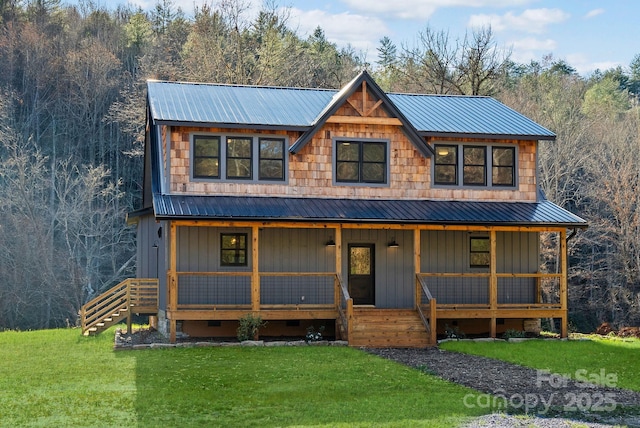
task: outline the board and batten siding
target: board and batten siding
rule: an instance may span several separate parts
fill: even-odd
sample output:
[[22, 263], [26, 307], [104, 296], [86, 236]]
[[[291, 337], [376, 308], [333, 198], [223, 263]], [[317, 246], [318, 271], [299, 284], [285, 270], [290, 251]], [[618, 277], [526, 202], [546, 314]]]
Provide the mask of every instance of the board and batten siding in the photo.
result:
[[151, 215], [140, 216], [137, 226], [137, 247], [136, 251], [137, 265], [137, 270], [136, 274], [137, 278], [157, 278], [159, 283], [159, 304], [161, 308], [166, 305], [167, 257], [166, 236], [168, 229], [165, 222], [156, 222], [155, 218]]
[[[469, 274], [489, 272], [489, 268], [470, 267], [470, 237], [488, 237], [488, 234], [462, 231], [423, 231], [421, 235], [421, 273], [462, 273]], [[497, 254], [497, 273], [534, 273], [538, 271], [539, 257], [538, 233], [516, 232], [498, 232], [496, 236]], [[428, 277], [424, 280], [432, 294], [440, 304], [489, 304], [489, 279], [485, 277], [460, 277], [456, 278]], [[535, 303], [536, 284], [534, 278], [498, 278], [498, 303]]]
[[[348, 244], [375, 244], [375, 273], [375, 308], [414, 308], [415, 278], [413, 247], [413, 232], [404, 230], [378, 230], [356, 229], [343, 229], [342, 238], [343, 281], [347, 284], [348, 280]], [[389, 248], [388, 243], [394, 239], [398, 244], [398, 248]]]

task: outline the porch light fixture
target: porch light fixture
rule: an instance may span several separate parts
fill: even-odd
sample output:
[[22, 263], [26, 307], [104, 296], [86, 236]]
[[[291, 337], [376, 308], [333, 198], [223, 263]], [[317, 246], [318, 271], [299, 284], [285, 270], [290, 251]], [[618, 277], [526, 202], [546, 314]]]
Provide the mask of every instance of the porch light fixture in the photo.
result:
[[333, 239], [334, 238], [329, 238], [329, 239], [326, 243], [325, 245], [328, 247], [335, 247], [336, 245]]
[[400, 245], [396, 242], [395, 238], [391, 238], [393, 239], [388, 243], [388, 247], [391, 248], [398, 248], [399, 246]]

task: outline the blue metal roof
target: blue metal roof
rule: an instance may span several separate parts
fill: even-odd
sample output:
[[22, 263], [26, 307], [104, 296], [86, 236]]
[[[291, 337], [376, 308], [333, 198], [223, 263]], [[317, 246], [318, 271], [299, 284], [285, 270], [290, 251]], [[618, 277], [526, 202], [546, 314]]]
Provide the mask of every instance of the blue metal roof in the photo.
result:
[[416, 94], [387, 94], [393, 103], [402, 111], [417, 130], [428, 133], [451, 134], [478, 134], [489, 135], [496, 134], [505, 136], [512, 135], [520, 137], [533, 137], [537, 139], [555, 139], [555, 134], [547, 129], [496, 100], [490, 97], [470, 96], [432, 95], [427, 96]]
[[154, 194], [154, 208], [156, 219], [200, 219], [264, 221], [337, 222], [383, 223], [493, 225], [586, 227], [587, 223], [582, 219], [547, 200], [534, 203], [522, 202], [490, 202], [423, 200], [365, 200], [309, 198], [168, 195]]
[[309, 127], [319, 113], [331, 100], [336, 91], [316, 89], [305, 89], [270, 87], [261, 87], [148, 81], [148, 97], [152, 118], [156, 122], [178, 122], [206, 124], [220, 124]]
[[[213, 124], [235, 126], [249, 125], [267, 127], [300, 128], [304, 129], [312, 127], [324, 111], [332, 105], [333, 97], [341, 93], [335, 90], [288, 88], [148, 81], [148, 98], [152, 119], [156, 123]], [[488, 97], [403, 94], [391, 94], [387, 96], [398, 110], [418, 132], [426, 135], [445, 136], [459, 136], [472, 135], [497, 138], [555, 139], [555, 134], [494, 99]]]

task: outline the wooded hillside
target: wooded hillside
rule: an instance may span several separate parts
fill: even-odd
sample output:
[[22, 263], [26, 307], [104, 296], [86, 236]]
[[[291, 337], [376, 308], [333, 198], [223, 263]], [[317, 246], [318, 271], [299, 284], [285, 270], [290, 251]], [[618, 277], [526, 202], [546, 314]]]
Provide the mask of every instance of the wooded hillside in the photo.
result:
[[[59, 0], [0, 0], [0, 283], [0, 328], [33, 329], [75, 324], [79, 307], [87, 300], [126, 277], [135, 275], [135, 232], [124, 224], [125, 212], [139, 207], [142, 175], [141, 155], [144, 121], [144, 83], [148, 78], [226, 83], [324, 88], [340, 88], [366, 66], [386, 91], [491, 95], [558, 134], [557, 142], [541, 142], [539, 166], [542, 187], [549, 199], [589, 220], [590, 228], [571, 239], [570, 316], [581, 330], [593, 329], [601, 320], [621, 324], [640, 324], [640, 152], [638, 94], [640, 90], [640, 55], [628, 67], [602, 71], [587, 77], [578, 75], [571, 65], [550, 56], [529, 64], [512, 63], [508, 50], [496, 45], [490, 28], [453, 38], [445, 32], [426, 27], [413, 46], [396, 46], [387, 38], [381, 39], [376, 64], [367, 64], [362, 53], [330, 43], [321, 28], [304, 38], [288, 25], [286, 9], [267, 5], [256, 18], [250, 18], [243, 0], [222, 0], [213, 7], [201, 6], [189, 19], [168, 0], [160, 0], [151, 12], [123, 6], [107, 10], [88, 0], [78, 7], [63, 7]], [[541, 259], [542, 269], [555, 270], [555, 253]]]

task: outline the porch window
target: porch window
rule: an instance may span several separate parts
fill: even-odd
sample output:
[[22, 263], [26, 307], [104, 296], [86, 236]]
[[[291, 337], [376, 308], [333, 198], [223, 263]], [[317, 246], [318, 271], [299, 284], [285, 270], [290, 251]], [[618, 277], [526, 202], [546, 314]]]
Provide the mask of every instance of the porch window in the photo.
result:
[[383, 184], [387, 182], [387, 142], [350, 141], [338, 141], [336, 144], [336, 182], [347, 183], [378, 183]]
[[470, 267], [475, 267], [488, 268], [490, 264], [490, 241], [488, 237], [470, 237]]
[[434, 155], [433, 183], [437, 186], [500, 187], [517, 187], [516, 147], [503, 145], [470, 145], [462, 144], [434, 144], [435, 157]]
[[194, 170], [193, 175], [197, 178], [219, 178], [220, 176], [219, 164], [220, 160], [220, 137], [214, 137], [196, 136], [194, 139]]
[[284, 180], [284, 139], [262, 138], [259, 141], [259, 180]]
[[221, 266], [247, 266], [247, 233], [223, 233], [221, 236]]

